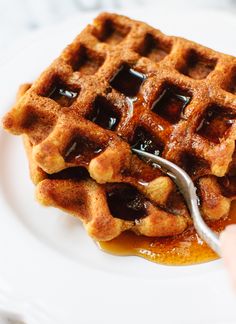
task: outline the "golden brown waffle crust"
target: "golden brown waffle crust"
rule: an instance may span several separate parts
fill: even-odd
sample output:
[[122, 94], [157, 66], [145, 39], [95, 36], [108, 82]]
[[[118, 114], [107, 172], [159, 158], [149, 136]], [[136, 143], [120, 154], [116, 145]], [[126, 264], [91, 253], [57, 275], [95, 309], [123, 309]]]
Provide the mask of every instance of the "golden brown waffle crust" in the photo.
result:
[[[72, 189], [74, 182], [63, 180], [64, 191], [60, 191], [59, 180], [50, 178], [51, 175], [72, 167], [86, 167], [90, 175], [96, 182], [90, 180], [91, 188], [95, 187], [102, 191], [105, 202], [106, 185], [117, 183], [126, 183], [133, 186], [152, 202], [154, 210], [138, 224], [128, 224], [124, 221], [118, 220], [115, 226], [112, 221], [114, 230], [113, 234], [102, 233], [101, 226], [95, 227], [104, 222], [102, 215], [99, 221], [91, 222], [90, 234], [97, 239], [100, 234], [104, 240], [112, 238], [125, 229], [131, 228], [138, 233], [151, 236], [162, 235], [174, 235], [184, 230], [190, 222], [186, 207], [181, 206], [176, 215], [160, 208], [167, 205], [168, 199], [176, 189], [170, 179], [157, 171], [153, 171], [135, 156], [131, 154], [130, 146], [138, 128], [146, 129], [164, 147], [162, 156], [182, 166], [183, 154], [189, 153], [198, 161], [204, 161], [203, 166], [193, 176], [198, 183], [202, 199], [202, 210], [206, 218], [213, 219], [226, 216], [229, 212], [231, 201], [235, 199], [235, 195], [228, 196], [223, 194], [218, 178], [227, 177], [235, 162], [236, 123], [232, 123], [225, 133], [214, 143], [198, 131], [206, 113], [216, 106], [234, 119], [236, 111], [236, 99], [234, 86], [236, 71], [236, 58], [213, 50], [179, 37], [168, 36], [144, 23], [111, 13], [102, 13], [94, 21], [93, 25], [88, 25], [49, 67], [40, 76], [18, 101], [3, 121], [3, 127], [14, 134], [24, 134], [31, 168], [31, 177], [38, 186], [37, 192], [39, 200], [46, 205], [52, 205], [78, 215], [78, 206], [72, 208], [64, 205], [65, 198]], [[173, 123], [154, 112], [153, 107], [163, 95], [166, 86], [181, 89], [191, 99], [185, 109], [183, 118]], [[112, 86], [112, 82], [124, 65], [143, 75], [143, 81], [133, 105], [133, 115], [130, 114], [131, 107], [126, 95]], [[119, 122], [115, 129], [105, 129], [91, 120], [90, 116], [98, 97], [110, 103], [119, 117]], [[79, 161], [75, 159], [68, 159], [68, 153], [78, 137], [96, 144], [102, 151], [87, 161]], [[69, 102], [54, 95], [59, 83], [71, 91], [73, 99]], [[145, 173], [153, 174], [144, 187], [141, 183]], [[150, 41], [155, 43], [154, 50], [146, 54], [145, 49]], [[95, 209], [91, 212], [88, 219], [94, 219]]]
[[[170, 83], [188, 90], [192, 95], [192, 100], [186, 112], [186, 117], [190, 126], [184, 138], [182, 132], [186, 130], [186, 125], [179, 125], [173, 137], [166, 142], [165, 156], [170, 159], [178, 160], [180, 152], [187, 148], [210, 162], [212, 175], [223, 176], [229, 167], [235, 147], [235, 125], [231, 128], [231, 132], [225, 141], [213, 147], [209, 142], [194, 133], [199, 115], [199, 110], [204, 111], [210, 103], [228, 107], [235, 110], [236, 104], [235, 95], [224, 90], [235, 69], [236, 61], [234, 57], [217, 52], [182, 38], [167, 36], [146, 24], [115, 14], [103, 13], [95, 19], [94, 24], [87, 27], [80, 34], [36, 81], [30, 90], [21, 98], [13, 109], [4, 119], [4, 127], [14, 133], [28, 133], [34, 146], [33, 154], [38, 164], [48, 173], [58, 172], [72, 164], [64, 161], [63, 152], [74, 134], [87, 132], [90, 126], [93, 130], [89, 138], [101, 138], [101, 142], [113, 143], [107, 147], [108, 153], [104, 152], [106, 164], [103, 169], [104, 160], [101, 155], [90, 167], [93, 177], [99, 182], [113, 181], [120, 169], [129, 163], [126, 158], [124, 161], [124, 154], [119, 159], [118, 152], [126, 150], [127, 156], [129, 148], [113, 133], [104, 132], [100, 128], [86, 120], [81, 120], [81, 126], [78, 128], [78, 118], [84, 117], [97, 96], [101, 95], [117, 102], [120, 101], [121, 117], [121, 125], [127, 118], [127, 108], [123, 96], [114, 91], [108, 94], [111, 89], [109, 82], [122, 64], [126, 63], [146, 75], [148, 79], [141, 90], [142, 94], [147, 100], [146, 104], [149, 110], [163, 83]], [[45, 93], [51, 86], [56, 77], [80, 91], [78, 98], [71, 107], [62, 111], [60, 106], [54, 101], [45, 97]], [[190, 51], [195, 51], [200, 56], [215, 64], [214, 68], [204, 80], [196, 80], [180, 72], [186, 62], [186, 57]], [[164, 59], [157, 63], [138, 54], [138, 50], [142, 45], [146, 34], [152, 35], [171, 48], [170, 52]], [[95, 35], [102, 35], [102, 30], [108, 20], [114, 24], [128, 33], [121, 42], [113, 46], [99, 40]], [[98, 64], [98, 70], [90, 76], [88, 67], [85, 74], [81, 71], [73, 71], [73, 59], [85, 48]], [[37, 113], [41, 114], [41, 127], [37, 127], [37, 133], [32, 127], [26, 128]], [[114, 145], [119, 148], [115, 150], [116, 158], [116, 163], [114, 163], [112, 154]], [[142, 120], [147, 128], [151, 127], [152, 121]], [[126, 133], [134, 126], [130, 121], [130, 126]], [[183, 142], [179, 143], [176, 137], [180, 137]], [[49, 120], [48, 124], [44, 124], [45, 118]], [[119, 132], [124, 133], [123, 128]], [[70, 127], [66, 126], [70, 123]]]

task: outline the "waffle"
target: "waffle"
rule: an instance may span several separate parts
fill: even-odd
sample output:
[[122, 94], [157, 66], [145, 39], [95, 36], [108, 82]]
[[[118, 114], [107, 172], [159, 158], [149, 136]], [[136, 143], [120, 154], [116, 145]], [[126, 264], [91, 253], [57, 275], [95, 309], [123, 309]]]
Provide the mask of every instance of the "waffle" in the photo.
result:
[[[236, 158], [235, 149], [236, 127], [235, 123], [236, 111], [236, 58], [216, 52], [197, 44], [181, 38], [167, 36], [145, 24], [119, 15], [103, 13], [77, 37], [36, 81], [4, 118], [3, 124], [6, 129], [15, 134], [25, 134], [32, 147], [32, 159], [38, 168], [47, 174], [49, 182], [54, 180], [49, 177], [68, 169], [81, 167], [87, 169], [90, 176], [100, 188], [122, 185], [129, 185], [135, 188], [156, 206], [160, 206], [168, 215], [180, 217], [184, 226], [181, 227], [182, 232], [189, 223], [188, 213], [181, 202], [181, 208], [169, 208], [175, 200], [169, 197], [176, 196], [176, 188], [169, 178], [160, 173], [156, 165], [147, 164], [131, 153], [131, 147], [157, 154], [181, 166], [187, 171], [197, 184], [202, 205], [202, 212], [206, 218], [215, 219], [226, 216], [229, 211], [231, 202], [235, 197], [235, 173]], [[62, 208], [45, 194], [43, 201]], [[145, 235], [153, 235], [151, 227], [147, 225]]]

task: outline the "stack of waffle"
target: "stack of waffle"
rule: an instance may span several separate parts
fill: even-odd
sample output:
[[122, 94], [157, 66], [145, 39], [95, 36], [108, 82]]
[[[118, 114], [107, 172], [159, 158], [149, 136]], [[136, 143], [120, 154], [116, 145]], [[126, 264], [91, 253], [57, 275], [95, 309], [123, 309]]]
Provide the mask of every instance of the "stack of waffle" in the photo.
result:
[[54, 206], [80, 218], [91, 236], [97, 240], [110, 240], [126, 230], [148, 236], [172, 236], [183, 232], [192, 223], [185, 202], [172, 180], [156, 165], [133, 154], [130, 148], [135, 148], [161, 156], [177, 164], [188, 172], [197, 186], [203, 217], [213, 221], [228, 215], [231, 203], [236, 197], [236, 152], [235, 148], [236, 132], [236, 58], [222, 54], [181, 38], [167, 36], [144, 23], [114, 14], [103, 13], [96, 18], [93, 24], [86, 27], [81, 33], [41, 75], [32, 85], [21, 86], [16, 105], [5, 116], [3, 122], [4, 128], [14, 134], [23, 135], [30, 166], [31, 177], [36, 186], [36, 197], [43, 205]]

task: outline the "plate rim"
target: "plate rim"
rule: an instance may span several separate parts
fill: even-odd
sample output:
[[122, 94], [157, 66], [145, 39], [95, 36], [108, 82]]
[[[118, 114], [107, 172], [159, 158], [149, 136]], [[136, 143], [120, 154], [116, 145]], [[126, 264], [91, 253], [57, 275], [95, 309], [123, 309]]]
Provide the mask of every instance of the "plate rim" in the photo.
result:
[[[0, 240], [4, 238], [6, 239], [6, 242], [9, 242], [9, 237], [7, 237], [6, 233], [11, 230], [11, 235], [13, 235], [13, 231], [15, 234], [20, 231], [22, 235], [24, 235], [29, 236], [23, 228], [19, 229], [19, 228], [12, 219], [8, 218], [4, 225], [0, 230], [0, 234], [4, 234]], [[180, 278], [179, 282], [177, 284], [176, 279], [170, 278], [167, 280], [173, 284], [173, 286], [179, 287], [186, 281], [190, 281], [191, 283], [192, 278]], [[16, 297], [21, 300], [20, 301], [15, 308], [16, 310], [18, 306], [20, 310], [20, 312], [24, 313], [24, 317], [28, 316], [23, 309], [25, 307], [21, 305], [27, 304], [27, 299], [20, 297]], [[38, 255], [41, 261], [49, 261], [50, 259], [55, 257], [55, 253], [53, 250], [53, 252], [48, 250], [48, 251], [44, 253], [48, 255], [46, 256]], [[161, 283], [147, 278], [146, 282], [148, 281], [147, 285], [150, 287], [153, 286], [150, 284], [152, 284], [159, 288], [164, 289], [165, 283]], [[113, 275], [113, 274], [108, 275], [107, 273], [100, 273], [99, 276], [101, 278], [106, 282], [112, 282], [111, 277], [116, 278], [117, 278], [117, 275]], [[35, 250], [42, 254], [42, 250], [41, 252], [38, 251], [40, 251], [42, 247], [40, 242], [37, 242], [37, 240], [32, 240], [30, 237], [31, 244], [32, 244], [31, 248], [34, 247]], [[137, 278], [119, 278], [119, 282], [121, 279], [121, 281], [126, 280], [124, 281], [130, 280], [130, 284], [133, 288], [135, 287], [135, 283], [133, 282], [137, 280]], [[14, 58], [7, 63], [6, 63], [4, 67], [0, 67], [0, 71], [2, 69], [1, 68], [6, 71], [12, 63], [14, 66]], [[1, 273], [1, 269], [0, 271], [0, 292], [2, 291], [6, 291], [6, 286], [4, 289], [2, 284], [1, 283], [1, 278], [7, 277], [6, 275]], [[35, 37], [41, 37], [47, 33], [48, 33], [48, 29], [38, 32], [36, 32], [36, 36], [32, 36]], [[54, 317], [54, 314], [50, 314], [47, 319], [45, 315], [45, 320], [43, 319], [44, 322], [41, 322], [41, 324], [48, 323], [52, 323], [50, 317]], [[81, 264], [79, 267], [75, 267], [77, 268], [81, 271], [87, 272], [87, 270], [91, 276], [92, 272], [85, 267], [83, 270]], [[28, 258], [32, 258], [34, 261], [33, 255], [31, 250], [32, 249], [28, 249], [26, 254]], [[204, 276], [202, 273], [200, 277], [193, 286], [197, 289], [197, 285], [201, 282], [201, 277], [203, 280]], [[15, 289], [16, 288], [13, 289], [17, 291], [17, 293], [13, 293], [14, 296], [19, 294], [21, 297], [21, 292], [19, 292], [22, 287], [21, 285]], [[2, 207], [4, 203], [2, 199], [5, 197], [0, 194], [0, 210], [2, 210]], [[35, 317], [35, 323], [39, 323], [39, 320], [37, 319], [37, 315], [33, 314], [29, 314], [32, 318]], [[20, 247], [22, 248], [27, 246], [26, 242], [18, 242]], [[220, 270], [221, 275], [220, 277], [224, 286], [226, 281], [224, 281], [223, 276], [224, 278], [222, 271]], [[212, 276], [216, 278], [219, 276], [218, 269]], [[64, 264], [64, 259], [57, 262], [60, 264]], [[35, 268], [35, 267], [32, 267], [34, 275], [37, 272]], [[44, 309], [45, 307], [45, 312], [46, 314], [47, 307], [44, 305], [40, 308]], [[9, 246], [9, 250], [14, 251], [13, 246]], [[43, 273], [44, 279], [46, 279], [47, 272], [46, 274], [46, 272]], [[10, 281], [7, 278], [3, 280], [6, 283]], [[224, 287], [221, 285], [220, 289], [222, 289], [222, 291], [225, 291]], [[60, 25], [64, 25], [64, 26], [69, 23], [68, 22], [60, 24]], [[92, 280], [93, 283], [96, 287], [96, 281]], [[8, 209], [8, 213], [10, 214], [13, 212], [9, 210]], [[79, 19], [77, 18], [81, 15], [77, 15], [77, 17], [72, 19]], [[30, 319], [30, 320], [33, 324], [34, 319]], [[2, 130], [1, 129], [0, 136], [2, 138], [1, 133], [2, 135]], [[1, 308], [1, 301], [1, 297], [0, 300], [0, 310]], [[208, 275], [206, 276], [205, 274], [205, 278], [206, 278], [210, 277]], [[59, 28], [54, 26], [52, 29]], [[12, 291], [11, 287], [7, 290]], [[40, 304], [40, 303], [36, 303], [36, 305], [41, 305]], [[59, 324], [60, 320], [61, 319], [57, 319]], [[217, 263], [221, 264], [221, 261], [217, 262]], [[204, 14], [206, 14], [206, 12], [204, 9]], [[217, 12], [217, 16], [219, 14], [218, 10]], [[19, 259], [18, 261], [20, 263], [21, 263]], [[41, 314], [44, 312], [42, 310]], [[75, 272], [74, 270], [74, 274], [75, 276]], [[110, 277], [109, 279], [106, 277]], [[49, 313], [51, 313], [50, 311], [49, 309]], [[9, 286], [11, 286], [10, 283]], [[199, 10], [198, 13], [199, 15]], [[222, 14], [221, 12], [220, 15]], [[43, 249], [46, 250], [48, 249]], [[18, 305], [20, 304], [21, 306]]]

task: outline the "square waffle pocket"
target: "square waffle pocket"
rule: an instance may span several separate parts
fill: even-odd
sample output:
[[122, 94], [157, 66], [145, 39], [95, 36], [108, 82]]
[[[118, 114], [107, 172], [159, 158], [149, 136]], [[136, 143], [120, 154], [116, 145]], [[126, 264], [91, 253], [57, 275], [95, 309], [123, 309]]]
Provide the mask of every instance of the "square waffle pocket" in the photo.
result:
[[[131, 226], [135, 232], [149, 236], [174, 235], [184, 230], [191, 222], [184, 204], [172, 181], [160, 172], [157, 166], [141, 160], [130, 152], [132, 147], [159, 155], [183, 167], [196, 182], [204, 216], [209, 219], [217, 219], [228, 215], [231, 202], [236, 197], [236, 157], [235, 150], [236, 128], [236, 58], [219, 53], [185, 39], [167, 36], [144, 23], [114, 14], [102, 13], [97, 17], [92, 25], [87, 26], [25, 93], [3, 120], [3, 127], [14, 134], [24, 134], [30, 148], [30, 159], [34, 165], [33, 169], [41, 172], [35, 174], [36, 178], [44, 174], [44, 179], [37, 184], [37, 194], [40, 201], [49, 205], [53, 205], [75, 214], [79, 214], [66, 205], [62, 205], [70, 198], [75, 202], [72, 187], [68, 186], [68, 191], [62, 191], [56, 182], [63, 180], [65, 185], [74, 179], [72, 171], [76, 173], [79, 168], [88, 170], [86, 184], [94, 184], [83, 189], [91, 197], [96, 200], [96, 194], [92, 195], [92, 186], [100, 189], [103, 193], [104, 200], [97, 199], [97, 207], [102, 209], [101, 215], [106, 215], [105, 210], [113, 211], [114, 220], [125, 218], [127, 210], [117, 217], [116, 204], [130, 195], [134, 199], [127, 204], [137, 207], [137, 213], [128, 220], [121, 221], [117, 233], [101, 236], [105, 241]], [[99, 220], [88, 211], [93, 205], [91, 201], [82, 205], [87, 215], [86, 223], [95, 224], [101, 229], [106, 217], [101, 216]], [[147, 216], [146, 206], [150, 203], [154, 209], [161, 210], [161, 217], [155, 212], [151, 218]], [[99, 237], [98, 230], [90, 230], [91, 236]], [[66, 179], [56, 179], [57, 174], [60, 178], [64, 171], [67, 175]], [[127, 221], [133, 224], [127, 227]], [[56, 197], [61, 197], [60, 202]]]

